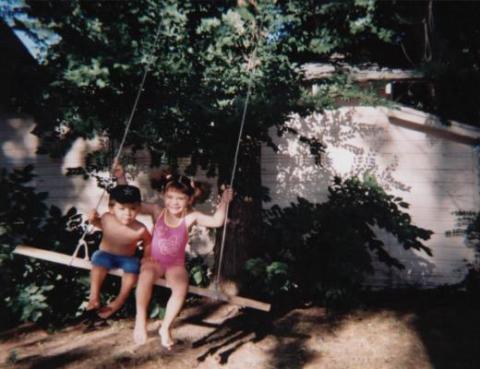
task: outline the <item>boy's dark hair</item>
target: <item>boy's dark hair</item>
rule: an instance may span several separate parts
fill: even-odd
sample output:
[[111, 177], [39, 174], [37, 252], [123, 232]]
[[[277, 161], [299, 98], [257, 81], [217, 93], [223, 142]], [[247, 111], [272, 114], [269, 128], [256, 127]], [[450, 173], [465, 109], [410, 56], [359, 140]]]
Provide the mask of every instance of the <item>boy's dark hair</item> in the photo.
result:
[[110, 198], [109, 201], [109, 206], [112, 206], [116, 202], [123, 204], [131, 203], [136, 204], [141, 202], [141, 196], [139, 188], [135, 186], [127, 185], [117, 185], [109, 191]]

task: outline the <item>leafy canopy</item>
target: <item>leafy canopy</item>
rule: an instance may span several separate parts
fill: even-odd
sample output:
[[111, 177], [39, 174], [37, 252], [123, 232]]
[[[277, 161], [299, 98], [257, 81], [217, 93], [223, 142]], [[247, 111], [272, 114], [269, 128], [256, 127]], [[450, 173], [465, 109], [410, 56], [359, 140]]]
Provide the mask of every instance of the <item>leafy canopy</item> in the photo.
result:
[[[329, 1], [212, 1], [165, 1], [141, 0], [133, 2], [51, 1], [27, 1], [23, 16], [16, 16], [16, 26], [32, 33], [37, 29], [48, 29], [56, 35], [58, 42], [49, 48], [43, 63], [48, 82], [38, 97], [39, 133], [43, 138], [44, 150], [54, 154], [62, 154], [75, 137], [106, 133], [115, 142], [122, 136], [145, 66], [150, 65], [150, 71], [128, 140], [135, 148], [146, 147], [158, 161], [188, 154], [192, 157], [193, 166], [200, 165], [215, 173], [218, 166], [228, 166], [249, 81], [253, 80], [246, 136], [257, 142], [270, 142], [268, 128], [281, 125], [291, 112], [305, 112], [315, 107], [315, 101], [306, 98], [300, 62], [328, 60], [335, 52], [357, 61], [371, 54], [358, 46], [367, 43], [385, 44], [392, 41], [393, 33], [385, 26], [390, 13], [378, 13], [383, 3], [371, 0]], [[157, 29], [159, 33], [158, 43], [154, 44]]]

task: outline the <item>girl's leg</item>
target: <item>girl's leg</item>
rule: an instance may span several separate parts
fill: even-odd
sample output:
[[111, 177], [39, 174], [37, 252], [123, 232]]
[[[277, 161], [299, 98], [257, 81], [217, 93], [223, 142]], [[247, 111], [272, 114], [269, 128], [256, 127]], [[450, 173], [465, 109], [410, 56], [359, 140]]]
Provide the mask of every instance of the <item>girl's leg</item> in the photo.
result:
[[186, 297], [188, 289], [188, 285], [189, 279], [188, 274], [184, 266], [173, 266], [168, 268], [165, 274], [166, 280], [172, 291], [166, 307], [165, 315], [159, 332], [161, 339], [161, 344], [168, 349], [169, 349], [173, 346], [174, 342], [171, 336], [170, 328], [172, 323], [179, 313], [182, 307]]
[[121, 288], [118, 296], [111, 302], [106, 306], [100, 309], [98, 314], [101, 318], [106, 319], [120, 309], [125, 302], [128, 297], [138, 278], [138, 275], [133, 273], [125, 273], [124, 271], [122, 278], [121, 284]]
[[153, 285], [156, 279], [164, 274], [164, 272], [160, 266], [156, 262], [149, 261], [144, 264], [141, 269], [136, 290], [136, 313], [135, 326], [133, 336], [135, 343], [142, 344], [146, 342], [147, 336], [146, 323], [147, 325], [147, 313], [148, 307], [151, 297]]
[[89, 301], [87, 305], [86, 310], [91, 310], [96, 309], [100, 307], [100, 290], [104, 280], [108, 272], [106, 268], [94, 265], [92, 267], [90, 274], [90, 292]]

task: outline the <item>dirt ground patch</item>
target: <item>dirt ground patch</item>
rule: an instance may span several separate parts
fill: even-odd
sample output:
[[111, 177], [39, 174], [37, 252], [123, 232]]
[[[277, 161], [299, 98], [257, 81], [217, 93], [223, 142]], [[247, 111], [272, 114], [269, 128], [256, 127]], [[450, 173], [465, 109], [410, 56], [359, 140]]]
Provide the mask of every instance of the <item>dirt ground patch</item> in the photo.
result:
[[134, 345], [131, 338], [133, 323], [131, 319], [113, 320], [103, 326], [91, 327], [81, 324], [67, 327], [60, 331], [49, 333], [33, 326], [20, 327], [0, 335], [0, 366], [13, 369], [67, 368], [76, 369], [130, 368], [209, 369], [268, 369], [272, 368], [343, 369], [480, 369], [480, 320], [478, 307], [466, 305], [433, 306], [421, 308], [381, 308], [357, 310], [343, 315], [327, 315], [325, 310], [317, 307], [293, 310], [284, 314], [268, 314], [245, 310], [229, 305], [205, 302], [184, 309], [174, 331], [175, 338], [181, 341], [173, 351], [167, 352], [161, 348], [157, 334], [159, 322], [152, 322], [149, 326], [149, 338], [146, 344], [140, 347]]

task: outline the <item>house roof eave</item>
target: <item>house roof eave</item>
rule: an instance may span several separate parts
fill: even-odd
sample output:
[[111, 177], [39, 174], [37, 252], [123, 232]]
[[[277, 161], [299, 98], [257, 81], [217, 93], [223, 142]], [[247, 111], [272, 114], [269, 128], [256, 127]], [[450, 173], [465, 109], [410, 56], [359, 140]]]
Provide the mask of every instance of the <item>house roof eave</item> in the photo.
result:
[[348, 74], [354, 81], [361, 82], [380, 80], [386, 81], [399, 80], [409, 80], [424, 79], [425, 77], [422, 72], [415, 70], [409, 70], [390, 68], [382, 68], [378, 66], [371, 66], [364, 68], [354, 66], [344, 63], [339, 64], [323, 63], [304, 63], [301, 67], [305, 74], [305, 80], [309, 81], [313, 81], [328, 78], [336, 72], [342, 72]]
[[392, 124], [428, 133], [457, 142], [476, 146], [480, 144], [480, 128], [451, 120], [446, 121], [441, 119], [437, 116], [429, 113], [408, 107], [397, 105], [393, 107], [383, 107], [381, 108], [388, 117]]

